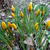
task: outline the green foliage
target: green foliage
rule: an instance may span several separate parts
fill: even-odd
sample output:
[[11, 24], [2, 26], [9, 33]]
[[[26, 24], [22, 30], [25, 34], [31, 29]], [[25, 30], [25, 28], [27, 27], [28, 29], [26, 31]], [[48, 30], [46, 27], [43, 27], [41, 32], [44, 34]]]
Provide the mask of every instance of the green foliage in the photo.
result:
[[[15, 30], [13, 31], [15, 32], [10, 33], [10, 32], [7, 33], [6, 30], [2, 30], [2, 27], [0, 30], [0, 39], [2, 39], [3, 43], [4, 41], [7, 46], [9, 45], [11, 48], [13, 45], [14, 44], [10, 41], [12, 41], [14, 37], [13, 34], [14, 33], [15, 33], [16, 30], [16, 32], [17, 34], [17, 32], [20, 33], [21, 36], [20, 43], [23, 48], [23, 50], [26, 50], [24, 46], [24, 34], [27, 34], [29, 37], [31, 33], [32, 35], [32, 33], [36, 35], [36, 37], [38, 45], [39, 47], [41, 44], [42, 38], [44, 35], [44, 33], [42, 33], [42, 29], [44, 25], [43, 26], [43, 21], [44, 21], [46, 17], [47, 19], [48, 13], [48, 9], [46, 5], [41, 4], [37, 6], [36, 11], [39, 9], [42, 11], [42, 10], [46, 11], [45, 15], [43, 17], [40, 12], [39, 16], [36, 16], [35, 13], [34, 9], [30, 12], [28, 12], [27, 8], [25, 8], [23, 9], [24, 15], [23, 19], [19, 14], [20, 10], [18, 7], [17, 7], [14, 13], [16, 14], [14, 15], [16, 15], [14, 19], [13, 18], [11, 19], [12, 23], [14, 23], [19, 27], [17, 28], [19, 29]], [[36, 31], [35, 26], [35, 24], [36, 22], [39, 23], [39, 27], [37, 28], [40, 30]], [[9, 18], [7, 20], [6, 18], [6, 23], [7, 23]], [[8, 31], [10, 31], [9, 27], [8, 30]], [[12, 40], [10, 40], [11, 38]], [[8, 35], [5, 35], [6, 34]], [[37, 38], [37, 36], [38, 36], [38, 37]], [[10, 38], [9, 39], [9, 37], [10, 37]], [[6, 50], [6, 49], [5, 48], [5, 50]]]

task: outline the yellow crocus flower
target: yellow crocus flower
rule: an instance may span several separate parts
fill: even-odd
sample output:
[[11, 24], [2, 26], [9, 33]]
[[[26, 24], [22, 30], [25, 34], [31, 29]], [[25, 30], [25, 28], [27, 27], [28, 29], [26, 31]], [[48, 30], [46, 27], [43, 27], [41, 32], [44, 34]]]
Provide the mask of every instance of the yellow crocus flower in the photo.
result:
[[13, 27], [16, 31], [17, 27], [16, 24], [12, 23], [12, 29]]
[[36, 12], [36, 16], [38, 16], [40, 13], [41, 12], [39, 8]]
[[6, 29], [7, 27], [5, 22], [3, 20], [2, 22], [2, 29]]
[[50, 27], [50, 21], [49, 19], [46, 25], [48, 27]]
[[30, 4], [28, 6], [28, 10], [29, 12], [32, 11], [33, 6], [31, 1]]
[[14, 11], [15, 11], [15, 6], [14, 8], [13, 4], [11, 10]]
[[35, 28], [38, 32], [39, 27], [38, 23], [35, 24]]
[[15, 17], [15, 14], [13, 13], [10, 14], [14, 17]]
[[24, 14], [21, 10], [20, 12], [20, 16], [23, 17], [24, 15]]
[[45, 15], [45, 11], [43, 9], [42, 13], [43, 17]]
[[12, 27], [12, 26], [11, 22], [8, 22], [8, 27]]

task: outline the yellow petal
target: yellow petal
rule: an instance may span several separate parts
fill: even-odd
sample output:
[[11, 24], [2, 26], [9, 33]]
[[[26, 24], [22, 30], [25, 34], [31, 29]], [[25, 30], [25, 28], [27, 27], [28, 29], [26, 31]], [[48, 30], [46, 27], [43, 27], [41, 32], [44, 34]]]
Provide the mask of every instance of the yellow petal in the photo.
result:
[[12, 27], [15, 29], [17, 29], [17, 26], [13, 23], [12, 22]]
[[15, 11], [15, 6], [14, 8], [13, 4], [11, 10], [14, 11]]
[[43, 9], [42, 13], [43, 17], [45, 15], [45, 11]]
[[20, 12], [20, 16], [23, 17], [24, 15], [24, 14], [21, 10]]
[[28, 6], [28, 10], [29, 12], [32, 11], [33, 6], [31, 1], [30, 4]]
[[50, 26], [50, 20], [48, 20], [47, 25], [49, 28]]
[[38, 32], [39, 27], [38, 23], [35, 24], [35, 28]]
[[5, 29], [7, 28], [6, 24], [3, 20], [2, 22], [2, 28]]
[[15, 14], [13, 13], [10, 14], [14, 17], [15, 17]]
[[11, 22], [8, 22], [8, 27], [12, 27], [12, 26]]
[[39, 8], [36, 12], [36, 16], [38, 16], [40, 13], [41, 12]]

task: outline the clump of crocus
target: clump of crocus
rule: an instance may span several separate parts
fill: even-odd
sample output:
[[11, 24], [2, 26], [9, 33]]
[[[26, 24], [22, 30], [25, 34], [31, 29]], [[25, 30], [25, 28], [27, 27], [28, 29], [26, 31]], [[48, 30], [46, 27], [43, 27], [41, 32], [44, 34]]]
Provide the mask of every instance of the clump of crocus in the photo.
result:
[[15, 17], [15, 13], [12, 12], [11, 14], [14, 18]]
[[8, 22], [8, 27], [13, 28], [16, 30], [17, 29], [17, 25], [14, 23]]
[[40, 14], [41, 10], [39, 8], [36, 12], [36, 16], [38, 16]]
[[11, 10], [14, 12], [15, 10], [15, 8], [12, 4]]
[[20, 12], [20, 16], [23, 17], [24, 17], [24, 14], [21, 10]]
[[37, 32], [39, 28], [39, 23], [35, 23], [35, 28]]
[[31, 12], [33, 8], [33, 5], [31, 1], [30, 4], [28, 6], [28, 11]]
[[2, 22], [2, 26], [1, 24], [2, 28], [2, 29], [6, 29], [7, 27], [5, 22], [3, 20]]

